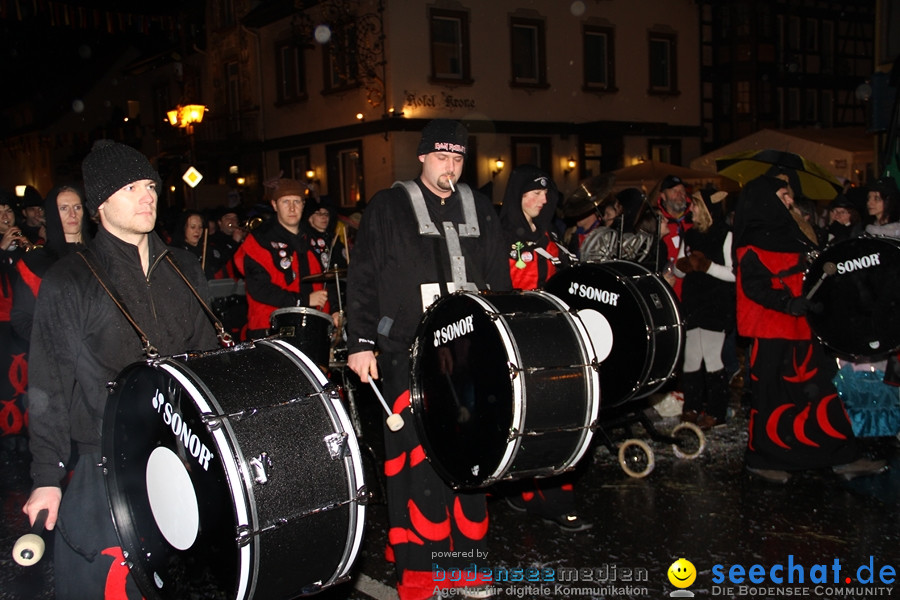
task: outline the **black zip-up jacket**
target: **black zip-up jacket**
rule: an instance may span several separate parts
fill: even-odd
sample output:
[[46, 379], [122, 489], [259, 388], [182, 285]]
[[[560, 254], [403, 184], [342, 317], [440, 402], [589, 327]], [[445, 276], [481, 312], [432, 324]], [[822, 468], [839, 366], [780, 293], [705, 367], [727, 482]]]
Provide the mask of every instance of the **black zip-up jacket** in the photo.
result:
[[[351, 257], [348, 275], [348, 349], [350, 353], [374, 349], [376, 345], [384, 352], [408, 352], [423, 313], [420, 284], [441, 282], [436, 255], [440, 257], [445, 282], [451, 272], [444, 239], [420, 236], [412, 204], [403, 188], [390, 188], [376, 193], [365, 210]], [[480, 233], [478, 238], [460, 237], [460, 244], [465, 260], [467, 278], [481, 289], [507, 291], [511, 289], [507, 252], [498, 216], [487, 197], [475, 192], [475, 204]], [[422, 190], [431, 219], [439, 229], [442, 222], [463, 223], [464, 217], [457, 191], [441, 205], [441, 200], [427, 189], [417, 177], [416, 182]]]
[[[103, 413], [108, 393], [106, 387], [127, 365], [143, 359], [141, 339], [77, 253], [57, 260], [43, 279], [36, 306], [32, 331], [29, 373], [30, 446], [34, 487], [59, 486], [68, 466], [71, 442], [76, 442], [81, 452], [99, 452]], [[181, 270], [204, 299], [208, 298], [207, 284], [198, 262], [182, 250], [168, 248], [154, 232], [149, 234], [150, 266], [147, 277], [143, 272], [137, 247], [113, 236], [101, 227], [90, 246], [93, 260], [102, 266], [132, 317], [163, 356], [194, 350], [209, 350], [217, 346], [214, 327], [187, 285], [164, 258], [171, 252]]]

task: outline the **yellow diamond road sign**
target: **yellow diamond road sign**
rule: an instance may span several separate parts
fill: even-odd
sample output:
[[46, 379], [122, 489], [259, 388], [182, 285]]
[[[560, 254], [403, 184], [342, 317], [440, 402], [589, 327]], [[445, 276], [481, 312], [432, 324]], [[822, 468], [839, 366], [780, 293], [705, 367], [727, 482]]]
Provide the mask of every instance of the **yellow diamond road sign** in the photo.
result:
[[192, 165], [183, 175], [182, 179], [190, 186], [193, 188], [197, 186], [204, 176], [196, 169]]

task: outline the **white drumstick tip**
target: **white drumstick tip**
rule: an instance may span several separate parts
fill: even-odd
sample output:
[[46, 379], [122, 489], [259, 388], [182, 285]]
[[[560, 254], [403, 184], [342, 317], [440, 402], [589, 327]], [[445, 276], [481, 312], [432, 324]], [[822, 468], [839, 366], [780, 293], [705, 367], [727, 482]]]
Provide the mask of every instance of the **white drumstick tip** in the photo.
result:
[[403, 417], [399, 414], [391, 414], [386, 421], [388, 428], [392, 431], [396, 432], [403, 428], [404, 424]]
[[404, 422], [402, 416], [398, 414], [394, 414], [391, 410], [373, 379], [367, 374], [367, 379], [374, 392], [379, 400], [388, 416], [386, 423], [389, 429], [395, 432], [400, 430], [404, 426]]

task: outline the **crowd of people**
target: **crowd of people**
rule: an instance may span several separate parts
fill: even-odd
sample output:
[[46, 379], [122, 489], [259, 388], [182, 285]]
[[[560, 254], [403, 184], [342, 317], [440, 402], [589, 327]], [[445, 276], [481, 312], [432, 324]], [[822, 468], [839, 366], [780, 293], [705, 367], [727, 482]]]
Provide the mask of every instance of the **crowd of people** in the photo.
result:
[[[846, 479], [883, 472], [886, 462], [863, 455], [834, 384], [838, 365], [811, 331], [805, 315], [822, 309], [816, 299], [803, 294], [803, 276], [817, 250], [865, 234], [900, 238], [900, 193], [892, 179], [879, 179], [868, 188], [865, 206], [839, 193], [822, 215], [804, 199], [795, 179], [775, 173], [749, 181], [738, 195], [710, 188], [695, 189], [675, 175], [664, 176], [650, 192], [633, 188], [579, 198], [589, 200], [570, 212], [549, 173], [534, 165], [515, 166], [499, 207], [460, 179], [468, 150], [468, 130], [458, 122], [438, 119], [425, 126], [416, 152], [421, 174], [375, 194], [360, 214], [344, 214], [309, 183], [281, 177], [267, 184], [265, 203], [248, 212], [239, 206], [161, 214], [158, 206], [160, 178], [146, 157], [128, 146], [100, 139], [83, 162], [83, 184], [57, 186], [43, 197], [32, 187], [20, 198], [0, 193], [0, 335], [3, 339], [2, 398], [15, 398], [19, 417], [6, 419], [0, 439], [4, 456], [30, 453], [34, 488], [23, 510], [33, 522], [42, 508], [48, 511], [47, 528], [58, 531], [54, 557], [58, 598], [102, 598], [112, 563], [123, 560], [97, 468], [106, 383], [128, 364], [150, 355], [216, 348], [223, 341], [197, 297], [216, 302], [209, 288], [217, 279], [243, 282], [237, 320], [225, 319], [227, 332], [240, 341], [272, 335], [274, 312], [291, 307], [329, 320], [329, 346], [345, 346], [346, 363], [319, 360], [323, 372], [342, 367], [382, 387], [390, 410], [407, 426], [384, 429], [384, 473], [389, 523], [387, 557], [396, 565], [398, 593], [403, 600], [431, 599], [434, 591], [433, 567], [465, 569], [473, 552], [483, 552], [490, 531], [485, 489], [460, 490], [443, 480], [425, 457], [410, 405], [410, 351], [422, 316], [436, 300], [458, 290], [500, 292], [539, 290], [555, 275], [583, 261], [630, 260], [672, 287], [684, 328], [683, 360], [672, 373], [669, 388], [683, 395], [682, 419], [704, 429], [726, 425], [733, 410], [731, 382], [744, 381], [743, 407], [750, 419], [745, 469], [766, 481], [785, 483], [798, 471], [827, 467]], [[514, 509], [534, 515], [565, 532], [576, 533], [593, 527], [580, 513], [575, 492], [579, 469], [550, 478], [528, 478], [497, 490]], [[489, 597], [491, 590], [476, 574], [451, 582], [462, 597]], [[141, 597], [131, 578], [123, 578], [117, 597]], [[744, 348], [745, 367], [740, 366], [737, 349]]]

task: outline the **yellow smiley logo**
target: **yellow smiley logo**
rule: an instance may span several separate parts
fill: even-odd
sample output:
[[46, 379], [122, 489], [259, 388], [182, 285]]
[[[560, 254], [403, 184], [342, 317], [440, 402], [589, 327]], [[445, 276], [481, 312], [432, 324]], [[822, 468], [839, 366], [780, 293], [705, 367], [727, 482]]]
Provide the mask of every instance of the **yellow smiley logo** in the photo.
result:
[[670, 583], [677, 588], [686, 588], [693, 584], [696, 578], [697, 572], [693, 564], [685, 558], [678, 558], [669, 568], [667, 573]]

